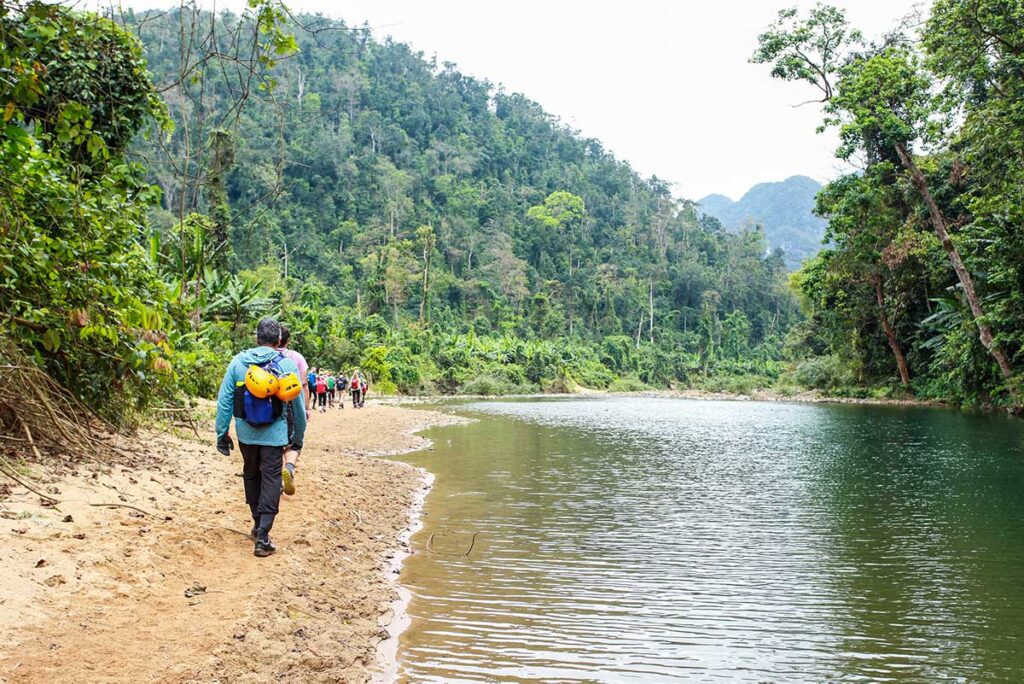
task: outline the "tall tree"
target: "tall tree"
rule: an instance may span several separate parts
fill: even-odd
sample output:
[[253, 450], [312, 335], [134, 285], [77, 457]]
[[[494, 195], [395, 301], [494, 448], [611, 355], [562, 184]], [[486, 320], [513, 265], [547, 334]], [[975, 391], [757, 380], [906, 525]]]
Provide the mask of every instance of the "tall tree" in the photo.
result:
[[828, 36], [845, 35], [848, 48], [859, 34], [849, 32], [842, 11], [829, 11], [825, 21], [815, 20], [825, 9], [819, 5], [808, 20], [798, 22], [791, 11], [782, 12], [780, 21], [759, 38], [760, 45], [752, 60], [773, 63], [773, 76], [787, 80], [816, 80], [825, 97], [826, 124], [839, 126], [841, 144], [836, 155], [846, 160], [861, 152], [872, 163], [888, 159], [894, 152], [926, 206], [932, 227], [947, 255], [970, 307], [982, 344], [996, 362], [1005, 380], [1012, 379], [1013, 368], [1007, 354], [995, 337], [973, 278], [949, 232], [948, 222], [913, 154], [912, 147], [915, 142], [931, 135], [937, 106], [929, 90], [931, 82], [913, 50], [898, 36], [864, 53], [830, 53], [830, 60], [816, 61], [808, 56], [807, 47], [820, 44]]
[[586, 214], [583, 199], [566, 191], [556, 191], [548, 196], [542, 204], [530, 208], [527, 213], [527, 218], [533, 227], [532, 237], [538, 266], [543, 262], [543, 257], [548, 257], [552, 263], [564, 262], [566, 266], [565, 271], [549, 273], [553, 276], [558, 276], [566, 288], [568, 303], [568, 326], [570, 336], [574, 331], [574, 319], [576, 299], [576, 290], [574, 278], [574, 265], [578, 271], [581, 262], [580, 249], [578, 243], [586, 218]]
[[[894, 359], [903, 387], [909, 389], [910, 375], [902, 344], [892, 322], [892, 313], [886, 297], [886, 279], [897, 260], [886, 258], [900, 238], [900, 228], [903, 221], [894, 186], [891, 180], [894, 170], [890, 163], [880, 163], [869, 168], [865, 174], [847, 175], [829, 184], [818, 196], [816, 212], [829, 220], [826, 238], [832, 245], [831, 250], [834, 255], [829, 267], [838, 277], [837, 286], [851, 288], [867, 286], [872, 290], [878, 319]], [[847, 329], [861, 328], [861, 321], [854, 315]]]
[[424, 225], [416, 230], [417, 243], [420, 248], [423, 262], [421, 292], [421, 298], [419, 314], [419, 322], [429, 325], [430, 320], [430, 273], [431, 259], [436, 242], [436, 238], [432, 226]]

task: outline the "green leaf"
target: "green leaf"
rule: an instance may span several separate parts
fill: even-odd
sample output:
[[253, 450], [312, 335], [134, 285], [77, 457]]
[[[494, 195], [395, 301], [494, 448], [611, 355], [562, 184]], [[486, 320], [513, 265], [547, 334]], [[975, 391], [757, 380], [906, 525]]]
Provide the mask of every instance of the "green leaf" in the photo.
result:
[[12, 141], [15, 144], [21, 147], [31, 147], [33, 140], [29, 133], [19, 126], [12, 124], [8, 124], [5, 128], [5, 137]]
[[51, 353], [56, 351], [60, 348], [61, 338], [60, 334], [57, 329], [51, 328], [45, 331], [42, 337], [42, 340], [44, 348]]

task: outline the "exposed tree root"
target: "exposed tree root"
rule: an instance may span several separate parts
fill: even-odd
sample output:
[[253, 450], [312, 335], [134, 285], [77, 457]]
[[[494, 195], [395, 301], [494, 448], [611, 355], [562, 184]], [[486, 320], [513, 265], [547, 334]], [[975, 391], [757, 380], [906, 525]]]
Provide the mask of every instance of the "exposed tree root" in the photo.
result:
[[116, 427], [102, 418], [9, 344], [0, 339], [0, 436], [18, 444], [27, 444], [35, 460], [39, 462], [47, 455], [56, 455], [66, 461], [76, 462], [84, 459], [101, 460], [115, 454], [126, 455], [124, 447], [113, 438], [118, 432]]

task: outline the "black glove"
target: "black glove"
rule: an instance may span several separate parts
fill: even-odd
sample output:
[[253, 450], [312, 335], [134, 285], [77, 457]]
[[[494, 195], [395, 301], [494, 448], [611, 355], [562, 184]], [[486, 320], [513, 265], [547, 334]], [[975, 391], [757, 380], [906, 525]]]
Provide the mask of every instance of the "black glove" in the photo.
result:
[[229, 434], [226, 433], [217, 438], [216, 449], [223, 455], [228, 456], [234, 448], [234, 444]]

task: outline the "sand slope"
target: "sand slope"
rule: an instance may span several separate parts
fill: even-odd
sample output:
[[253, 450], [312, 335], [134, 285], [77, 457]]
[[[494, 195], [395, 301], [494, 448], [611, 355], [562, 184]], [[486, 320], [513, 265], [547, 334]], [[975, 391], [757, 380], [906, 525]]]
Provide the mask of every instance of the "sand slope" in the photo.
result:
[[[256, 559], [247, 536], [250, 524], [242, 490], [240, 456], [220, 457], [211, 445], [162, 434], [143, 435], [148, 458], [144, 466], [104, 468], [94, 464], [72, 473], [36, 470], [33, 474], [63, 501], [57, 510], [41, 506], [39, 497], [9, 483], [11, 492], [0, 506], [0, 680], [15, 682], [90, 681], [367, 681], [377, 664], [377, 643], [386, 636], [396, 591], [386, 569], [408, 527], [410, 506], [423, 483], [423, 474], [408, 466], [368, 455], [400, 452], [427, 445], [411, 431], [453, 419], [442, 414], [369, 404], [364, 410], [336, 410], [313, 417], [300, 464], [297, 496], [285, 497], [273, 536], [280, 549], [274, 558]], [[128, 503], [156, 514], [147, 516], [129, 509], [88, 506], [98, 502]]]

